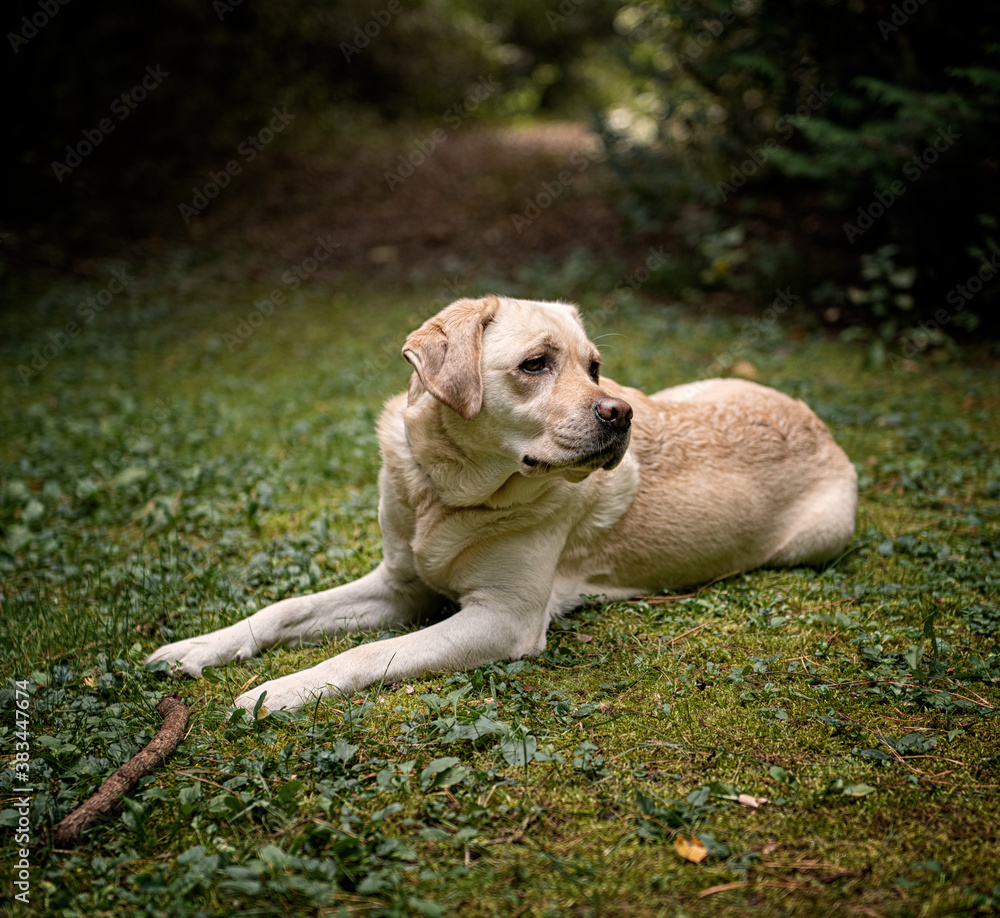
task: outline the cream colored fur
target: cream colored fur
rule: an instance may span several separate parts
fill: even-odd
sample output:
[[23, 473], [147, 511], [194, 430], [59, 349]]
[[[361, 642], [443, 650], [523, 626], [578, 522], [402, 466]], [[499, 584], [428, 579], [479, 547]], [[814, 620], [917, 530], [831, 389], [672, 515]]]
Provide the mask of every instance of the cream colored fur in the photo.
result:
[[235, 700], [250, 709], [266, 691], [266, 707], [295, 709], [326, 695], [352, 692], [384, 679], [387, 683], [542, 652], [549, 623], [595, 593], [615, 600], [693, 584], [762, 565], [819, 564], [842, 552], [854, 529], [857, 481], [852, 464], [805, 403], [742, 379], [714, 379], [668, 389], [650, 396], [594, 376], [600, 359], [573, 305], [490, 298], [455, 302], [410, 335], [402, 353], [416, 368], [408, 392], [387, 402], [378, 426], [383, 462], [379, 480], [384, 559], [376, 569], [358, 581], [313, 595], [282, 600], [227, 628], [163, 646], [148, 660], [177, 662], [182, 672], [197, 677], [205, 666], [248, 658], [271, 646], [295, 646], [348, 631], [405, 626], [440, 609], [445, 598], [459, 602], [460, 610], [434, 625], [382, 641], [359, 645], [308, 669], [257, 686]]

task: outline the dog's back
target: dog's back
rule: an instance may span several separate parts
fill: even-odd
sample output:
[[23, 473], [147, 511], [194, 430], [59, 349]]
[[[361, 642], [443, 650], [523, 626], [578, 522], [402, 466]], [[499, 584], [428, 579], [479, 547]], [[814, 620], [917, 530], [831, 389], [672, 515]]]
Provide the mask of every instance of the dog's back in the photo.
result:
[[855, 469], [823, 424], [804, 403], [769, 388], [738, 379], [708, 380], [661, 391], [650, 397], [605, 379], [601, 385], [634, 407], [630, 456], [639, 466], [638, 486], [630, 509], [603, 541], [599, 566], [606, 569], [611, 583], [651, 590], [683, 586], [762, 565], [816, 564], [835, 558], [846, 546], [854, 529], [857, 494]]

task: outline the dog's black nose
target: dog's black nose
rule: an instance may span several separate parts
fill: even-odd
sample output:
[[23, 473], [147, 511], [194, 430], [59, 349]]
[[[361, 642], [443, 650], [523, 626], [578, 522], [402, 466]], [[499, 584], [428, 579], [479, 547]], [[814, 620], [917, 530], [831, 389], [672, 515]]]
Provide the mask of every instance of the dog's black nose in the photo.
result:
[[600, 421], [609, 425], [618, 431], [628, 430], [633, 414], [632, 407], [622, 399], [614, 398], [603, 398], [594, 404], [594, 412]]

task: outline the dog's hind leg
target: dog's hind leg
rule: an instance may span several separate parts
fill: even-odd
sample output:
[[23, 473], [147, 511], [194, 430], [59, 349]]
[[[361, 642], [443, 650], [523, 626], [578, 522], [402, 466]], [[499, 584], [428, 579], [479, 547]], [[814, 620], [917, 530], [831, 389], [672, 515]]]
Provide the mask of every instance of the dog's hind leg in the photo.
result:
[[818, 565], [830, 561], [840, 554], [849, 543], [854, 530], [857, 499], [856, 479], [851, 475], [820, 495], [811, 497], [796, 515], [794, 526], [783, 542], [765, 563], [769, 566], [780, 567], [802, 565]]

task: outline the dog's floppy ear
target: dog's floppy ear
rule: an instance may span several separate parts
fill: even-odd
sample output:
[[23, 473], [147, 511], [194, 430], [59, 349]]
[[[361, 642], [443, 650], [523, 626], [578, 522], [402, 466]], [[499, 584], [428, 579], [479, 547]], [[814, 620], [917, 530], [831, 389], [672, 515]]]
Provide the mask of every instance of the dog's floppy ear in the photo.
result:
[[481, 409], [483, 393], [481, 366], [483, 332], [493, 319], [500, 304], [496, 296], [478, 300], [462, 299], [451, 304], [408, 336], [401, 353], [414, 368], [423, 386], [436, 398], [455, 411], [466, 421], [475, 417]]

